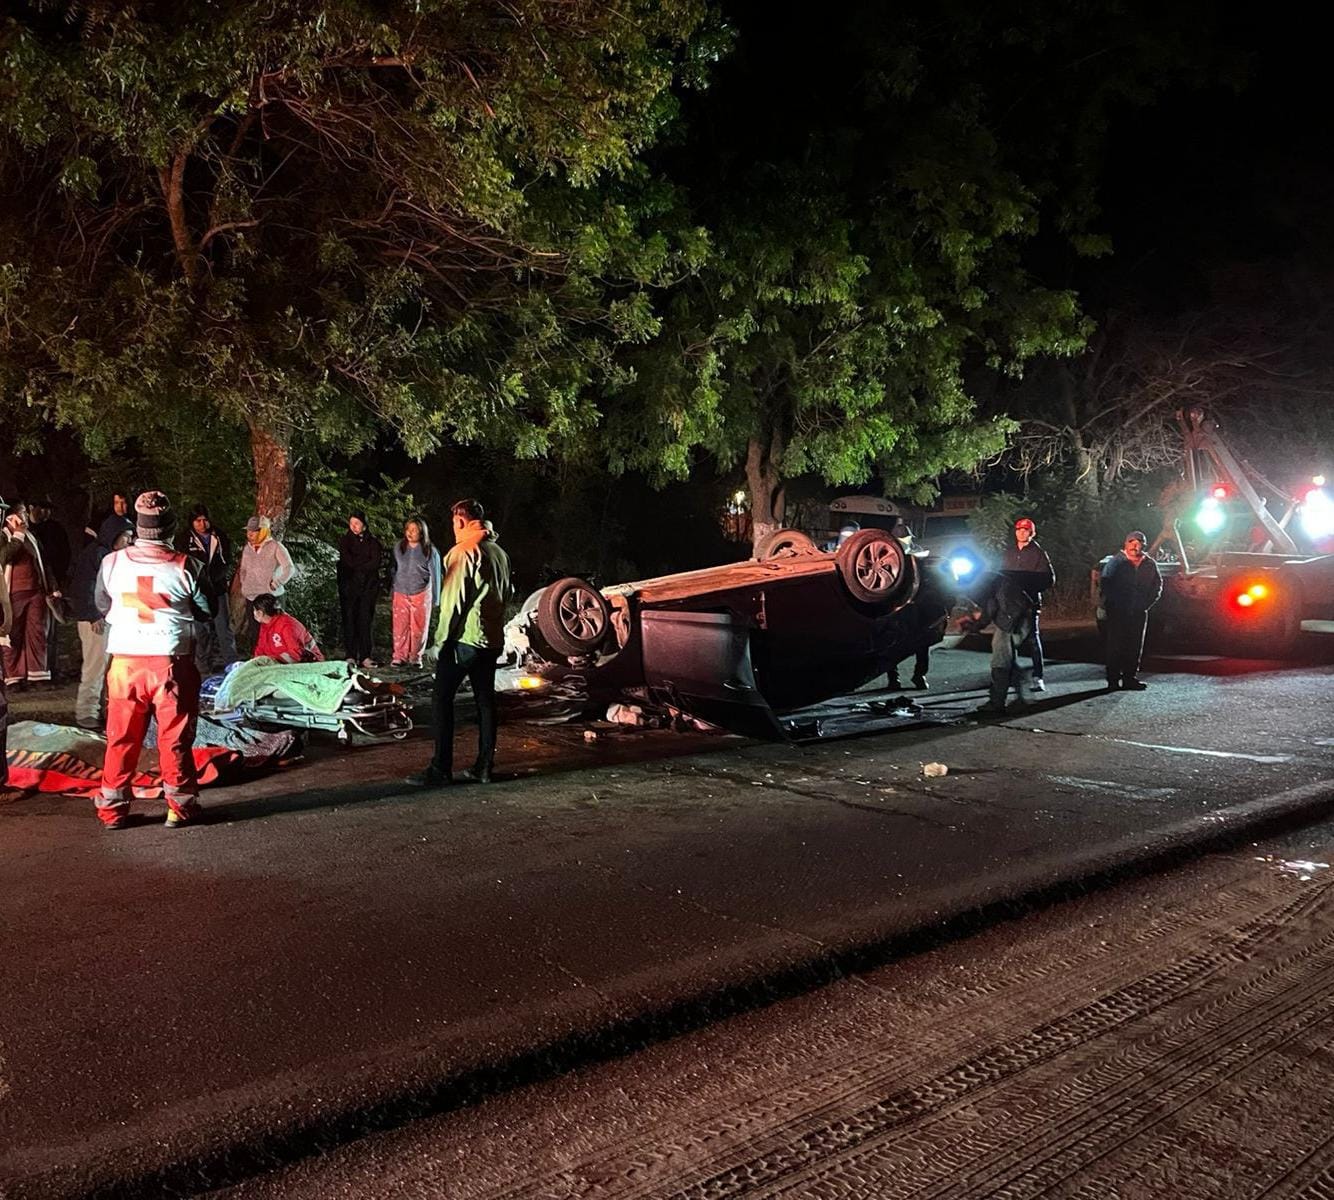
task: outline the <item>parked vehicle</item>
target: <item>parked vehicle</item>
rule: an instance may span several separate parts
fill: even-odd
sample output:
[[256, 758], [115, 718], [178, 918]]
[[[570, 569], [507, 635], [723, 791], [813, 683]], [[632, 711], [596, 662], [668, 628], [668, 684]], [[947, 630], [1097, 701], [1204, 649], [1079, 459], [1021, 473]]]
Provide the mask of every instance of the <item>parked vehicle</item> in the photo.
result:
[[[1334, 631], [1334, 553], [1323, 552], [1334, 530], [1321, 524], [1332, 510], [1322, 479], [1294, 493], [1272, 484], [1226, 444], [1216, 424], [1198, 408], [1177, 413], [1184, 449], [1182, 480], [1163, 495], [1164, 526], [1149, 548], [1163, 574], [1164, 594], [1150, 615], [1150, 637], [1174, 645], [1196, 643], [1211, 650], [1279, 657], [1291, 653], [1302, 636]], [[1097, 605], [1099, 576], [1109, 557], [1093, 568], [1091, 580], [1093, 603]]]

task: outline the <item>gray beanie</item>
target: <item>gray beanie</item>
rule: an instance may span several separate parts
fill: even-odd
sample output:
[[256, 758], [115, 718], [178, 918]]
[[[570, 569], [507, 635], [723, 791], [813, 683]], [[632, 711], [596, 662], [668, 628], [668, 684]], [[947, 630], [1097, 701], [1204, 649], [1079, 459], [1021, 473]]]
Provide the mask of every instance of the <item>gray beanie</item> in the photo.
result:
[[170, 540], [174, 532], [176, 520], [174, 512], [166, 495], [159, 491], [148, 491], [141, 494], [135, 502], [135, 517], [136, 537], [141, 540], [162, 541]]

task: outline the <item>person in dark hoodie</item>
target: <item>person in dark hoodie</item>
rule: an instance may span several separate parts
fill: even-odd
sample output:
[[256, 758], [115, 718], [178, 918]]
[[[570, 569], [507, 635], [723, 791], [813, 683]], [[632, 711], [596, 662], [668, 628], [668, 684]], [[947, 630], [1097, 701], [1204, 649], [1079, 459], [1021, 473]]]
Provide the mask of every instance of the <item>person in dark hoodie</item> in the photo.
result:
[[384, 553], [384, 546], [368, 529], [364, 511], [352, 511], [348, 518], [348, 530], [341, 536], [338, 546], [337, 580], [346, 657], [351, 661], [365, 667], [373, 666], [373, 618], [380, 587]]
[[100, 523], [96, 541], [81, 550], [75, 561], [67, 594], [72, 616], [76, 622], [82, 653], [81, 672], [75, 707], [75, 722], [81, 729], [104, 731], [106, 713], [107, 625], [95, 602], [95, 589], [102, 562], [107, 555], [128, 545], [133, 536], [133, 523], [126, 517], [118, 517], [112, 514]]
[[200, 623], [195, 635], [195, 652], [196, 664], [202, 676], [223, 669], [237, 661], [237, 652], [226, 603], [229, 581], [230, 546], [224, 533], [212, 526], [209, 510], [203, 503], [196, 503], [190, 511], [189, 524], [176, 548], [193, 557], [199, 565], [205, 594], [212, 609], [211, 619]]
[[987, 597], [972, 615], [974, 629], [980, 629], [989, 624], [993, 625], [990, 691], [989, 700], [977, 710], [982, 714], [1005, 714], [1009, 692], [1012, 686], [1016, 694], [1016, 704], [1022, 708], [1026, 703], [1022, 672], [1018, 662], [1019, 651], [1031, 634], [1032, 626], [1033, 601], [1021, 583], [1010, 575], [1002, 573], [995, 576]]

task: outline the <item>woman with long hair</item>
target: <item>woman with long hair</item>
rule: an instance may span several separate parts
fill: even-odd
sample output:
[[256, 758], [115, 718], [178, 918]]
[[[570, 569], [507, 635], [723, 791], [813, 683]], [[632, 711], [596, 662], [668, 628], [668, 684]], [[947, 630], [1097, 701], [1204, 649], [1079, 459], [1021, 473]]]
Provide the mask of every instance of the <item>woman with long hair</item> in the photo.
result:
[[432, 612], [439, 604], [441, 580], [441, 557], [431, 542], [427, 522], [415, 514], [405, 522], [402, 538], [394, 546], [395, 566], [392, 601], [393, 639], [393, 665], [421, 665]]

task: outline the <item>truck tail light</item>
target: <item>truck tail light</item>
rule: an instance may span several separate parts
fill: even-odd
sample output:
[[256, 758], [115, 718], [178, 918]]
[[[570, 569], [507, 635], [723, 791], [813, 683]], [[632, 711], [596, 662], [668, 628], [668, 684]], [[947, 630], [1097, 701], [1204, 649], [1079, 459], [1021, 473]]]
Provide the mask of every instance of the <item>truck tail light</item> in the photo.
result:
[[1269, 598], [1271, 593], [1268, 585], [1258, 582], [1248, 586], [1243, 590], [1234, 595], [1233, 600], [1238, 607], [1244, 609], [1251, 609], [1258, 603]]

